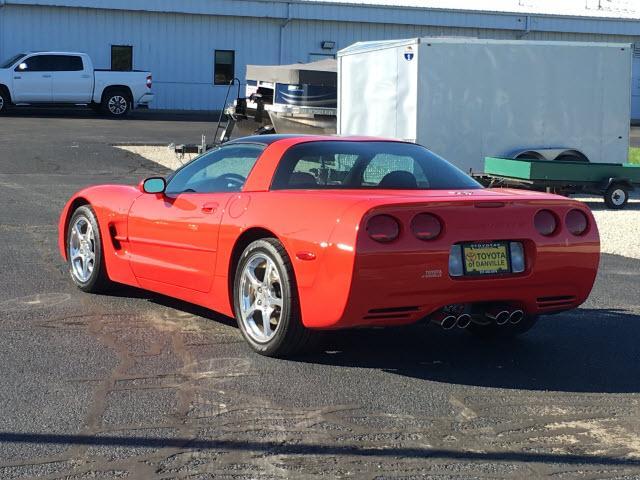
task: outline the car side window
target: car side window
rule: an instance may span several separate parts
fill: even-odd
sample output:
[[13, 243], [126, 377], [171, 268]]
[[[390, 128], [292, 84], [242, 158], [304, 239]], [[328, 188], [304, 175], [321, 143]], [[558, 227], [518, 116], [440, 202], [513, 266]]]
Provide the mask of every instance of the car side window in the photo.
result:
[[232, 192], [241, 191], [249, 174], [265, 147], [260, 145], [246, 144], [232, 144], [215, 149], [200, 156], [177, 171], [169, 178], [166, 190], [166, 194]]
[[363, 172], [363, 176], [362, 180], [363, 186], [379, 186], [382, 180], [386, 177], [394, 172], [406, 172], [414, 176], [419, 189], [429, 189], [429, 183], [422, 166], [411, 157], [389, 154], [378, 154], [373, 157]]
[[22, 72], [32, 72], [53, 71], [53, 67], [51, 57], [50, 55], [39, 55], [37, 56], [30, 57], [24, 60], [16, 67], [15, 71]]

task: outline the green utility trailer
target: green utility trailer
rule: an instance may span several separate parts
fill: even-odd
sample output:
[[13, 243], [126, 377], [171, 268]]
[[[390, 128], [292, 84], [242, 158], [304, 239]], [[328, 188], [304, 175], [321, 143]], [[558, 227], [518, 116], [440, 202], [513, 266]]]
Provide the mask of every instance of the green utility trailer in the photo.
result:
[[585, 161], [567, 161], [524, 159], [512, 159], [493, 157], [485, 157], [484, 174], [475, 177], [487, 186], [521, 188], [556, 193], [566, 195], [578, 193], [586, 193], [602, 195], [608, 208], [615, 209], [624, 208], [629, 198], [629, 192], [633, 190], [635, 186], [640, 186], [640, 165], [622, 164], [593, 163]]

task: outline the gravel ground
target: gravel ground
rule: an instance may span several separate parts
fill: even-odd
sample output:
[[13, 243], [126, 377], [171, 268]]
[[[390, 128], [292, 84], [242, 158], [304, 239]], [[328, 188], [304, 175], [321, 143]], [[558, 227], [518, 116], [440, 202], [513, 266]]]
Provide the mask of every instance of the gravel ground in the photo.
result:
[[[636, 195], [622, 211], [607, 210], [601, 198], [576, 196], [575, 198], [588, 204], [594, 214], [600, 231], [602, 252], [640, 259], [640, 196]], [[160, 146], [136, 145], [120, 145], [116, 147], [133, 155], [142, 157], [170, 169], [175, 169], [192, 159], [196, 155], [188, 155], [180, 156], [176, 155], [172, 148]]]
[[129, 145], [128, 145], [116, 145], [115, 147], [121, 150], [123, 150], [135, 156], [139, 156], [154, 162], [164, 167], [174, 170], [194, 158], [197, 154], [191, 154], [179, 155], [175, 153], [172, 147], [168, 146]]
[[622, 210], [610, 210], [606, 208], [602, 199], [597, 197], [576, 197], [576, 199], [585, 202], [591, 209], [596, 219], [601, 239], [601, 249], [603, 253], [607, 253], [619, 255], [631, 258], [640, 259], [640, 196], [636, 195], [631, 198], [627, 206]]

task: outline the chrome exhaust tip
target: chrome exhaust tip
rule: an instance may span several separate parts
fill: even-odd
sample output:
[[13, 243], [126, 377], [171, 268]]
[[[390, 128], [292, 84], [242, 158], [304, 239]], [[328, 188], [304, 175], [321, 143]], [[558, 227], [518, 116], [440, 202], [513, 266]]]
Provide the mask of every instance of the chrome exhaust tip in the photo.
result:
[[514, 310], [510, 315], [509, 319], [510, 323], [515, 324], [517, 324], [524, 319], [524, 313], [523, 311], [518, 309], [519, 310]]
[[468, 327], [471, 323], [472, 319], [471, 315], [465, 313], [457, 317], [456, 324], [458, 328], [464, 329]]
[[497, 307], [487, 311], [485, 315], [489, 318], [495, 321], [497, 325], [503, 325], [510, 321], [510, 312], [504, 307]]
[[431, 320], [432, 322], [441, 327], [445, 330], [449, 330], [454, 328], [457, 324], [457, 320], [456, 316], [446, 313], [441, 312], [433, 316]]

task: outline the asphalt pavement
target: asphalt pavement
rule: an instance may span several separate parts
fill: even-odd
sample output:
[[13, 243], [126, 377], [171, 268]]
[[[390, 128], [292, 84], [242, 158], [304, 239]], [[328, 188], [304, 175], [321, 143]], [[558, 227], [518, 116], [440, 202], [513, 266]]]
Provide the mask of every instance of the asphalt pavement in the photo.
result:
[[479, 341], [462, 331], [444, 332], [430, 326], [331, 333], [322, 350], [294, 360], [271, 360], [251, 353], [232, 320], [194, 306], [125, 286], [107, 295], [87, 295], [73, 287], [57, 249], [57, 219], [65, 200], [79, 188], [96, 183], [134, 183], [147, 176], [165, 173], [163, 168], [110, 145], [117, 143], [164, 144], [200, 141], [201, 133], [212, 132], [212, 118], [142, 114], [120, 121], [101, 118], [90, 112], [25, 111], [0, 118], [0, 445], [0, 478], [103, 478], [481, 478], [640, 478], [640, 261], [604, 254], [597, 282], [589, 301], [576, 311], [543, 318], [529, 334], [509, 343]]

